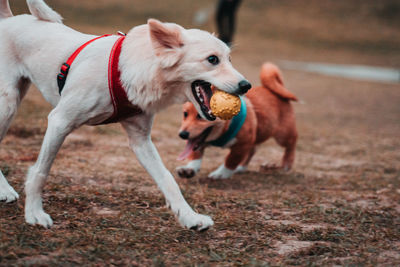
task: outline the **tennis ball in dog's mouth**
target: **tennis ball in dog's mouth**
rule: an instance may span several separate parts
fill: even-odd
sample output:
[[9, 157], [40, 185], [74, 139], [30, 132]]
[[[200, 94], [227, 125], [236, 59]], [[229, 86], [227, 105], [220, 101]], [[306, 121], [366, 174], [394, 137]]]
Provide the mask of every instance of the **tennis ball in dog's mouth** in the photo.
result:
[[215, 89], [210, 101], [210, 105], [212, 113], [216, 116], [224, 120], [230, 120], [240, 112], [241, 105], [241, 101], [239, 97], [217, 89]]

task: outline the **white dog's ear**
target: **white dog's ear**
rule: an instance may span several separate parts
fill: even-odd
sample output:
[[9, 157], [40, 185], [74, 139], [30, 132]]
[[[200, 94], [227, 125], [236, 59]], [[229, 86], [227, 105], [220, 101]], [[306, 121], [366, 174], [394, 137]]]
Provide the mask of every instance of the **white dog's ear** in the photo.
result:
[[180, 59], [182, 55], [182, 52], [180, 48], [184, 45], [181, 34], [181, 29], [178, 25], [172, 24], [166, 24], [154, 19], [149, 19], [148, 22], [150, 36], [155, 53], [159, 57], [161, 61], [162, 67], [166, 68], [171, 67], [177, 63]]

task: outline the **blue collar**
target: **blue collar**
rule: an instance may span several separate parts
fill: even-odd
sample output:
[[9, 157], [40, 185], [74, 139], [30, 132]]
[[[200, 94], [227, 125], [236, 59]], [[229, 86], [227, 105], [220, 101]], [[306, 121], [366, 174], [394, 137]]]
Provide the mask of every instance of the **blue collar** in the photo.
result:
[[225, 146], [228, 142], [235, 138], [238, 133], [243, 125], [245, 121], [247, 114], [247, 109], [244, 97], [240, 97], [241, 103], [241, 108], [239, 114], [234, 117], [231, 122], [227, 131], [222, 136], [217, 139], [210, 142], [208, 143], [214, 146], [221, 147]]

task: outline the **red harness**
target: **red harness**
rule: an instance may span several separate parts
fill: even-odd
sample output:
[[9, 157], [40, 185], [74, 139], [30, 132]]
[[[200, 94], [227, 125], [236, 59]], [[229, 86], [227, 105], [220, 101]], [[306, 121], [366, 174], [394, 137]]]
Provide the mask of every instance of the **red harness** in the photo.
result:
[[[111, 123], [118, 122], [126, 118], [136, 115], [141, 114], [142, 110], [137, 106], [133, 105], [128, 99], [127, 95], [122, 85], [120, 78], [120, 72], [118, 67], [119, 59], [121, 51], [122, 43], [125, 39], [125, 35], [121, 34], [122, 36], [118, 38], [111, 50], [108, 66], [108, 82], [109, 90], [111, 101], [113, 105], [114, 111], [111, 117], [98, 124], [106, 124]], [[106, 35], [100, 36], [88, 41], [77, 49], [68, 59], [62, 66], [58, 75], [57, 78], [60, 96], [65, 83], [71, 65], [80, 52], [89, 44], [96, 40], [105, 37], [112, 35], [108, 34]]]

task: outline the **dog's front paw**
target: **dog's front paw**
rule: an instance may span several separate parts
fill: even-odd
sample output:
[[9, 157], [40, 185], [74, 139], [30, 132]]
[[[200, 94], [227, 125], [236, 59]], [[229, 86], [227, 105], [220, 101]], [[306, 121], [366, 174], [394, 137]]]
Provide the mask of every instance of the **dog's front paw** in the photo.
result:
[[223, 165], [222, 165], [214, 171], [209, 174], [208, 177], [212, 179], [225, 179], [229, 178], [233, 175], [234, 171], [227, 168]]
[[18, 193], [10, 186], [8, 184], [3, 187], [0, 187], [0, 201], [4, 201], [8, 203], [14, 201], [18, 199], [19, 197]]
[[176, 171], [179, 176], [179, 177], [184, 178], [191, 178], [195, 176], [196, 174], [196, 170], [192, 168], [189, 168], [185, 166], [181, 166], [176, 168]]
[[42, 210], [26, 210], [25, 213], [25, 219], [28, 224], [36, 225], [35, 224], [41, 225], [46, 228], [50, 228], [53, 224], [53, 222], [50, 216]]
[[185, 227], [189, 229], [199, 231], [203, 231], [208, 230], [212, 225], [213, 227], [214, 223], [211, 217], [193, 212], [192, 214], [179, 217], [179, 222]]
[[239, 165], [234, 171], [234, 173], [243, 173], [247, 172], [247, 166], [245, 166]]

